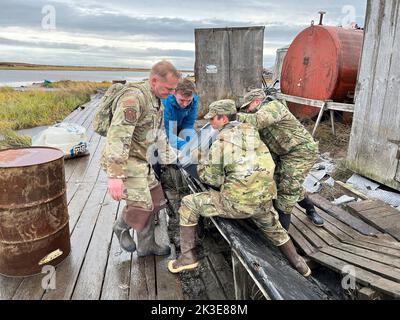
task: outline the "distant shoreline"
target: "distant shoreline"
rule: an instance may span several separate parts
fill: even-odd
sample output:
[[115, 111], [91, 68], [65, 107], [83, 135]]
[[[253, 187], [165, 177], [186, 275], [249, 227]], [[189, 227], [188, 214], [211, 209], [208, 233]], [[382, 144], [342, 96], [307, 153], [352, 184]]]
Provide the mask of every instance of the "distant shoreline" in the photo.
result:
[[[26, 63], [6, 62], [0, 62], [0, 70], [48, 70], [46, 71], [53, 70], [78, 71], [114, 71], [137, 72], [148, 72], [151, 70], [147, 68], [132, 68], [110, 67], [102, 67], [80, 66], [62, 66], [48, 65], [30, 64]], [[189, 72], [193, 73], [193, 70], [179, 70], [182, 72]]]

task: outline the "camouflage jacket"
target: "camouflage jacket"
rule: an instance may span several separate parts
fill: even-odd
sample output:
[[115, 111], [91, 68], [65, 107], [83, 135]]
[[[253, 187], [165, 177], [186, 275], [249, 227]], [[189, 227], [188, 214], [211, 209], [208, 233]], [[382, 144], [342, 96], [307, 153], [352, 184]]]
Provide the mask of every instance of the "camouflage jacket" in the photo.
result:
[[238, 121], [252, 124], [258, 129], [262, 140], [270, 149], [274, 153], [278, 155], [284, 155], [290, 153], [295, 146], [309, 144], [310, 150], [317, 149], [317, 145], [310, 133], [306, 129], [288, 109], [279, 101], [275, 100], [261, 105], [257, 108], [255, 113], [238, 113]]
[[253, 206], [262, 204], [276, 197], [276, 186], [273, 178], [274, 174], [275, 164], [268, 149], [261, 140], [257, 131], [250, 124], [241, 124], [235, 127], [228, 124], [220, 130], [220, 132], [210, 149], [208, 157], [205, 161], [201, 160], [198, 166], [199, 178], [208, 184], [220, 188], [222, 194], [227, 200], [243, 206]]
[[132, 157], [149, 162], [149, 147], [154, 146], [158, 135], [162, 126], [163, 108], [160, 101], [151, 90], [148, 82], [142, 85], [142, 90], [135, 88], [130, 89], [119, 98], [112, 120], [110, 127], [107, 133], [107, 141], [103, 152], [102, 165], [110, 178], [126, 178], [128, 158]]

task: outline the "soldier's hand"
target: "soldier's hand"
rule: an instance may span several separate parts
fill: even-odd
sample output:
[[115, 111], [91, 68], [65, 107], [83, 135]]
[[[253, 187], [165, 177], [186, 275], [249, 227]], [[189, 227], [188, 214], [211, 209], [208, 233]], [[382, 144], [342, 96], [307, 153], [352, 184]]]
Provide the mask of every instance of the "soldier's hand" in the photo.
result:
[[109, 178], [108, 181], [108, 191], [112, 198], [117, 201], [120, 201], [122, 198], [124, 187], [123, 180], [121, 179], [113, 178]]

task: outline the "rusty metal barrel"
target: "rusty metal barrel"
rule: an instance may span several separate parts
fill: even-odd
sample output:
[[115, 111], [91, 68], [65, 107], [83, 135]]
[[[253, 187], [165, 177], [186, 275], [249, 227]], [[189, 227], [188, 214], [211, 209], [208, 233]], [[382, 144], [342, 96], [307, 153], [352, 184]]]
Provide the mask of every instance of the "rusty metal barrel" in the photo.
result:
[[43, 147], [33, 147], [31, 148], [11, 149], [0, 151], [0, 274], [8, 276], [27, 276], [41, 273], [43, 266], [48, 265], [55, 266], [64, 260], [70, 252], [69, 218], [67, 203], [63, 152], [55, 148]]
[[[338, 102], [352, 102], [356, 85], [359, 63], [361, 56], [363, 37], [363, 31], [329, 26], [314, 25], [300, 32], [293, 41], [289, 48], [284, 60], [281, 75], [281, 87], [282, 93], [311, 99], [324, 100], [332, 100]], [[288, 103], [289, 108], [294, 115], [300, 119], [312, 118], [318, 115], [320, 109], [315, 107], [301, 105], [293, 103]]]

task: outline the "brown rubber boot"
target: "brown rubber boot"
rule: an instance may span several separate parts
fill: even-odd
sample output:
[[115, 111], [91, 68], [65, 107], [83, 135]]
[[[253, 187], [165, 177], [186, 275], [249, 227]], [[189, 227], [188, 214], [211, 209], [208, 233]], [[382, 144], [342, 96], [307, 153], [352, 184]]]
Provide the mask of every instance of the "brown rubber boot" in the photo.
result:
[[162, 256], [170, 254], [170, 246], [168, 245], [161, 246], [156, 243], [155, 238], [155, 227], [154, 210], [147, 222], [146, 226], [142, 230], [137, 232], [137, 253], [139, 257], [142, 257], [152, 255]]
[[284, 244], [280, 246], [279, 247], [280, 251], [286, 256], [292, 266], [301, 274], [305, 277], [307, 277], [311, 275], [311, 271], [310, 269], [304, 260], [297, 252], [292, 241], [290, 240]]
[[194, 253], [195, 243], [196, 229], [197, 225], [193, 226], [180, 226], [180, 236], [181, 250], [181, 254], [178, 259], [169, 261], [168, 268], [171, 273], [178, 273], [185, 270], [192, 270], [198, 267], [198, 262], [196, 258]]

